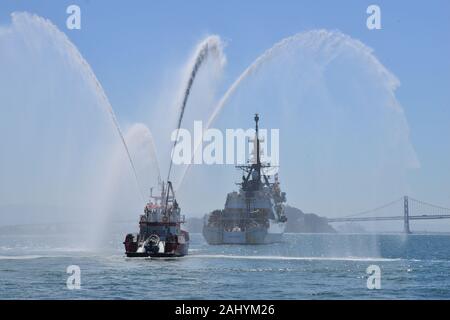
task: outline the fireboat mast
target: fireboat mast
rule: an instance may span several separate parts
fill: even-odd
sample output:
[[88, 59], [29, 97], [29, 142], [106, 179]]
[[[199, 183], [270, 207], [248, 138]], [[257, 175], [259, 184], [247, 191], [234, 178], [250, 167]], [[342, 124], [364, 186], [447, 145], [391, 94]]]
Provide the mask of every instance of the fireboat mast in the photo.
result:
[[259, 131], [258, 124], [259, 120], [259, 116], [258, 113], [256, 113], [254, 118], [255, 122], [256, 145], [257, 149], [256, 151], [257, 159], [255, 167], [258, 174], [258, 180], [260, 183], [261, 171], [260, 150], [260, 148]]

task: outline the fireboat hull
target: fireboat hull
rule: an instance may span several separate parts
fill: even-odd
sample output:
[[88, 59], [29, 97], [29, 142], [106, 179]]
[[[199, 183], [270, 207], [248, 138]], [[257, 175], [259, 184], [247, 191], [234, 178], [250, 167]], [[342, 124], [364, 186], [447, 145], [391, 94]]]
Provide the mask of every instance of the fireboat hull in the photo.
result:
[[182, 257], [188, 254], [189, 245], [190, 244], [187, 243], [183, 244], [179, 244], [175, 250], [170, 252], [125, 252], [126, 256], [130, 258], [139, 257], [165, 258], [178, 257]]
[[165, 258], [182, 257], [187, 255], [188, 254], [188, 250], [186, 249], [181, 252], [171, 253], [157, 253], [137, 252], [126, 252], [126, 256], [130, 258], [148, 257], [157, 258]]

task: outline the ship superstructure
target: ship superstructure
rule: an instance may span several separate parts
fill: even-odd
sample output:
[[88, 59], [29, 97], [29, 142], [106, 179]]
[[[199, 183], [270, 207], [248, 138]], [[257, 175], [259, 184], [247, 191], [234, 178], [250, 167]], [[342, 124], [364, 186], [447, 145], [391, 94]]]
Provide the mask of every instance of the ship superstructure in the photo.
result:
[[203, 231], [203, 236], [209, 244], [261, 244], [277, 242], [281, 241], [285, 228], [287, 219], [284, 213], [286, 198], [285, 192], [281, 192], [278, 174], [273, 175], [275, 180], [271, 183], [271, 178], [267, 173], [272, 168], [270, 164], [261, 162], [261, 152], [258, 122], [260, 117], [256, 114], [254, 119], [255, 125], [254, 154], [252, 161], [248, 165], [237, 166], [243, 173], [242, 182], [238, 183], [240, 192], [233, 191], [227, 195], [224, 210], [216, 210], [205, 216]]

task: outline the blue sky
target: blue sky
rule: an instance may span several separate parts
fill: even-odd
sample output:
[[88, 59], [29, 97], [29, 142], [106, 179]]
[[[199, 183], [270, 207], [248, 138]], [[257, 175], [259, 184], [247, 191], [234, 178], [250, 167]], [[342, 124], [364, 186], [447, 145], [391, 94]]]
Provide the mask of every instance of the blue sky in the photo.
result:
[[[405, 1], [221, 1], [88, 1], [37, 1], [3, 0], [0, 4], [0, 25], [10, 24], [10, 13], [16, 11], [28, 11], [49, 19], [67, 34], [90, 64], [104, 87], [121, 122], [126, 123], [136, 121], [139, 113], [147, 106], [149, 97], [156, 96], [162, 80], [176, 73], [179, 67], [183, 65], [197, 42], [209, 34], [218, 34], [229, 43], [226, 48], [228, 63], [225, 74], [225, 83], [230, 83], [260, 54], [274, 43], [285, 37], [301, 31], [322, 28], [341, 31], [373, 48], [378, 59], [399, 78], [401, 84], [396, 96], [404, 108], [411, 131], [411, 139], [421, 163], [421, 169], [412, 173], [410, 178], [415, 197], [439, 204], [450, 205], [450, 44], [450, 3], [446, 0], [425, 2]], [[65, 11], [69, 4], [78, 4], [82, 11], [82, 30], [67, 30], [65, 26], [67, 15]], [[366, 9], [371, 3], [381, 6], [382, 30], [369, 31], [366, 27]]]

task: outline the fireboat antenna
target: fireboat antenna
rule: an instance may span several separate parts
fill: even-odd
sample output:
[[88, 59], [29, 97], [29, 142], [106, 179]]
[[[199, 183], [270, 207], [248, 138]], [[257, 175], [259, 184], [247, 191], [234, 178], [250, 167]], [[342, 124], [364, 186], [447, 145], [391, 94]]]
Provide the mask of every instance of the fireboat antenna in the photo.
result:
[[180, 122], [178, 127], [175, 141], [173, 145], [173, 150], [171, 154], [169, 168], [167, 176], [167, 181], [170, 181], [170, 177], [173, 165], [173, 157], [176, 145], [177, 145], [178, 139], [180, 128], [181, 122]]
[[257, 151], [256, 149], [257, 157], [257, 164], [260, 165], [260, 149], [259, 132], [258, 124], [259, 120], [259, 116], [258, 113], [255, 113], [255, 118], [254, 116], [255, 124], [255, 128], [257, 144]]
[[261, 168], [260, 153], [260, 149], [259, 130], [258, 124], [259, 120], [259, 114], [257, 113], [255, 113], [255, 118], [254, 116], [255, 124], [256, 142], [256, 152], [257, 158], [256, 165], [256, 169], [258, 173], [258, 179], [260, 179], [261, 175]]

